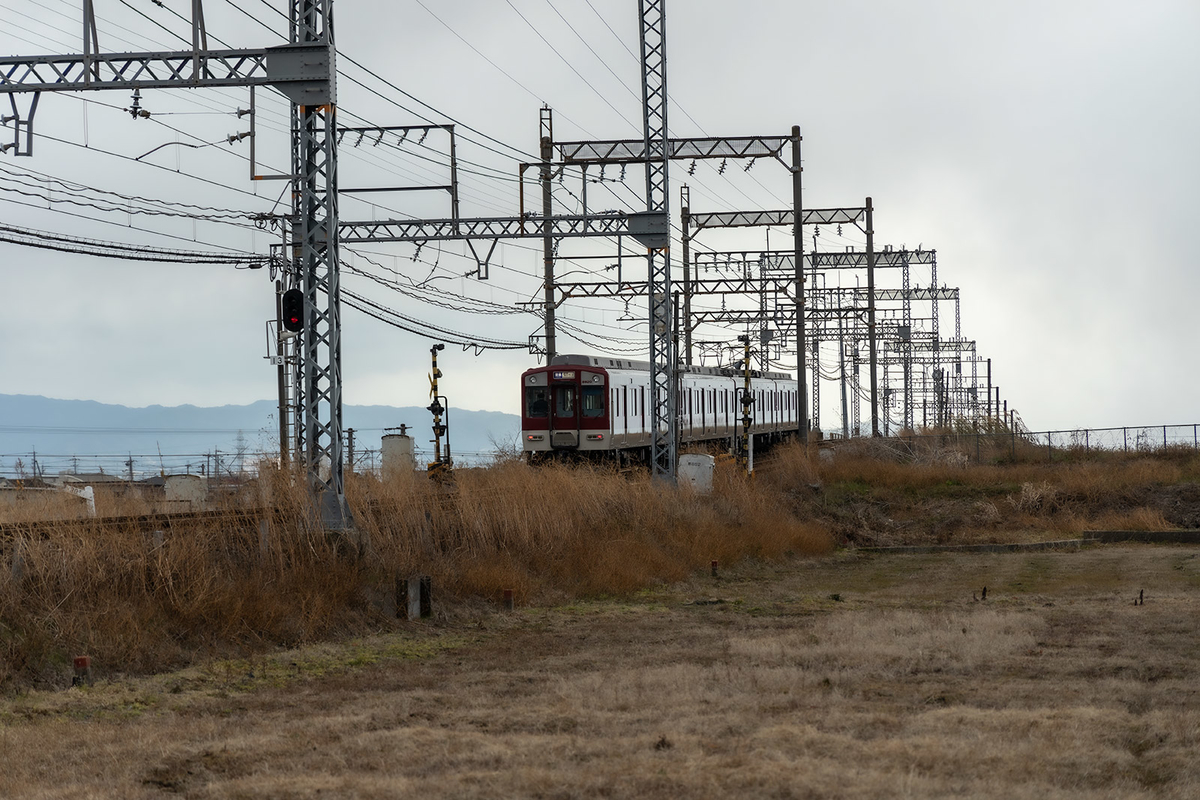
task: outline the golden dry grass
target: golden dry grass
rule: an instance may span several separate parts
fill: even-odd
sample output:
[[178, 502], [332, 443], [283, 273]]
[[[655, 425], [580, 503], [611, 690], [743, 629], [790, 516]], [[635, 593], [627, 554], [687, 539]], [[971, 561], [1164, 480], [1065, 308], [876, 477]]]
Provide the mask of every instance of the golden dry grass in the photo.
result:
[[892, 444], [867, 441], [836, 448], [819, 457], [810, 449], [784, 448], [760, 471], [804, 511], [799, 513], [827, 524], [842, 543], [872, 545], [929, 544], [969, 544], [993, 541], [1032, 541], [1070, 537], [1090, 529], [1159, 530], [1200, 527], [1200, 458], [1193, 452], [1122, 456], [1098, 453], [1094, 458], [1055, 462], [974, 463], [953, 450], [916, 453], [898, 452]]
[[69, 680], [71, 656], [86, 652], [108, 672], [147, 672], [232, 653], [246, 653], [395, 626], [392, 598], [397, 578], [429, 573], [442, 596], [496, 600], [510, 588], [521, 602], [628, 593], [658, 582], [678, 580], [715, 559], [727, 564], [743, 557], [827, 552], [833, 543], [824, 528], [803, 520], [730, 470], [719, 476], [714, 494], [704, 497], [635, 476], [599, 468], [552, 466], [534, 469], [518, 462], [459, 472], [453, 486], [444, 486], [415, 475], [382, 480], [358, 475], [348, 483], [348, 498], [358, 528], [346, 534], [321, 531], [306, 495], [289, 475], [266, 471], [241, 504], [273, 508], [261, 521], [179, 521], [159, 537], [135, 524], [115, 528], [90, 522], [46, 528], [12, 528], [0, 572], [0, 689], [21, 685], [62, 685]]
[[[85, 523], [38, 529], [20, 528], [0, 549], [0, 690], [67, 683], [73, 654], [88, 653], [107, 674], [176, 668], [199, 661], [393, 629], [395, 579], [418, 573], [432, 575], [438, 596], [496, 602], [510, 589], [519, 603], [550, 603], [597, 596], [621, 596], [688, 577], [715, 560], [724, 566], [748, 557], [768, 559], [826, 552], [836, 543], [870, 545], [1023, 541], [1073, 537], [1090, 528], [1153, 530], [1200, 526], [1200, 461], [1184, 453], [1046, 463], [976, 464], [930, 451], [907, 455], [875, 442], [860, 442], [827, 458], [814, 449], [783, 445], [761, 459], [753, 481], [744, 478], [731, 461], [719, 464], [712, 495], [702, 496], [602, 467], [549, 465], [534, 469], [516, 460], [459, 472], [450, 487], [419, 476], [351, 476], [346, 490], [358, 529], [344, 534], [321, 531], [307, 497], [293, 476], [265, 469], [258, 483], [220, 501], [229, 509], [266, 506], [265, 522], [178, 522], [159, 539], [134, 524], [120, 529]], [[150, 509], [127, 499], [105, 504], [103, 513], [144, 513]], [[20, 562], [19, 581], [9, 566], [14, 557]]]
[[[716, 580], [700, 575], [620, 601], [596, 600], [508, 613], [455, 603], [430, 623], [357, 643], [58, 693], [35, 692], [0, 703], [0, 795], [7, 797], [397, 797], [677, 798], [682, 797], [879, 798], [1192, 798], [1200, 791], [1197, 623], [1200, 559], [1189, 547], [1102, 547], [1080, 552], [994, 555], [854, 556], [745, 562]], [[1146, 589], [1146, 604], [1133, 606], [1138, 589]], [[971, 599], [986, 584], [988, 600]]]

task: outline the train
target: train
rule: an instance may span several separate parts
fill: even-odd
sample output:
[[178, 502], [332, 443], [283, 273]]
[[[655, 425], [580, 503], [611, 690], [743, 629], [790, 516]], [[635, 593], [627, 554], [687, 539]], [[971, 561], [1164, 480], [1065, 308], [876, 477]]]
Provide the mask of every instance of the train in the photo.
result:
[[[652, 436], [650, 362], [584, 355], [558, 355], [546, 365], [526, 370], [522, 375], [522, 446], [527, 459], [534, 460], [554, 455], [627, 460], [648, 460]], [[679, 444], [731, 444], [741, 433], [743, 374], [740, 369], [686, 366], [678, 371], [678, 393]], [[756, 449], [798, 433], [798, 407], [796, 379], [786, 373], [751, 371], [751, 431]]]

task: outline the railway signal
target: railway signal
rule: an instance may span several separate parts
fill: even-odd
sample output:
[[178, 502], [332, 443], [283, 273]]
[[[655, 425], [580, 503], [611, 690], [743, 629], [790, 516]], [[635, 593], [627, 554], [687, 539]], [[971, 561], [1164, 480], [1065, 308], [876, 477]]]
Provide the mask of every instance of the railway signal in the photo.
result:
[[297, 288], [293, 288], [284, 292], [282, 296], [282, 319], [284, 330], [291, 332], [298, 332], [304, 329], [305, 306], [303, 290]]
[[741, 393], [742, 415], [742, 432], [739, 444], [739, 458], [748, 476], [753, 476], [753, 441], [751, 431], [751, 425], [753, 421], [752, 408], [754, 401], [751, 378], [751, 360], [750, 337], [746, 335], [741, 335], [737, 338], [743, 345], [743, 356], [742, 360], [743, 376], [743, 389]]
[[[427, 474], [436, 480], [443, 480], [451, 476], [452, 464], [448, 426], [441, 421], [444, 414], [448, 423], [448, 402], [443, 406], [444, 396], [439, 395], [438, 380], [443, 375], [437, 365], [437, 354], [444, 349], [445, 345], [440, 343], [430, 347], [432, 366], [429, 376], [430, 388], [430, 395], [433, 401], [427, 408], [433, 416], [432, 430], [434, 434], [434, 461], [427, 463]], [[446, 448], [443, 456], [441, 440], [444, 435], [446, 439]]]

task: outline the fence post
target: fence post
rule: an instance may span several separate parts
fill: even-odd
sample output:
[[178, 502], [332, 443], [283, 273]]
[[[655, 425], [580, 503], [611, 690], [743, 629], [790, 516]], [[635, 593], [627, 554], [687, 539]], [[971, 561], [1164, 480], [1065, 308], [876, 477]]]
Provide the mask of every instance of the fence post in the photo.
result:
[[1127, 428], [1123, 427], [1122, 429], [1123, 433], [1124, 448], [1124, 452], [1128, 454], [1128, 441]]
[[1047, 432], [1048, 461], [1048, 463], [1052, 462], [1052, 432], [1048, 431]]
[[1163, 449], [1166, 450], [1167, 448], [1167, 426], [1163, 425]]
[[1193, 427], [1194, 449], [1200, 449], [1200, 440], [1198, 440], [1197, 433], [1198, 425], [1194, 424]]
[[1084, 429], [1085, 437], [1085, 454], [1088, 454], [1090, 451], [1090, 433], [1088, 429]]

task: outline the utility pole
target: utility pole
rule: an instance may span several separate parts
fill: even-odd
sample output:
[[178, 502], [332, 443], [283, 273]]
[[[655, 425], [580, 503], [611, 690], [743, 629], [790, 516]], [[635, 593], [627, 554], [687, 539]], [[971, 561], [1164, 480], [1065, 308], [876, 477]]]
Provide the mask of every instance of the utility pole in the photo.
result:
[[649, 293], [649, 331], [652, 415], [651, 454], [653, 473], [657, 479], [675, 481], [677, 446], [675, 380], [675, 360], [671, 351], [671, 298], [669, 184], [668, 94], [667, 89], [665, 0], [639, 0], [643, 121], [643, 150], [645, 158], [646, 198], [646, 215], [660, 215], [666, 221], [664, 243], [648, 245], [647, 258]]
[[877, 437], [881, 435], [879, 424], [878, 384], [877, 366], [878, 362], [877, 351], [876, 309], [875, 298], [875, 258], [873, 238], [873, 205], [871, 197], [867, 197], [865, 203], [865, 220], [868, 308], [868, 325], [871, 415], [872, 421], [872, 436]]
[[283, 285], [281, 281], [276, 281], [276, 353], [280, 465], [285, 474], [290, 468], [291, 441], [289, 435], [289, 417], [291, 410], [288, 401], [288, 383], [286, 357], [287, 347], [283, 336], [284, 332], [282, 302]]
[[986, 370], [987, 378], [987, 416], [990, 424], [992, 420], [992, 361], [990, 357], [986, 361], [987, 366]]
[[791, 166], [793, 197], [793, 251], [795, 275], [795, 315], [796, 345], [798, 364], [797, 374], [798, 420], [800, 440], [807, 445], [809, 432], [808, 390], [807, 386], [806, 339], [805, 315], [806, 311], [803, 265], [802, 163], [801, 156], [801, 135], [799, 126], [792, 126], [792, 162]]
[[346, 467], [352, 475], [354, 471], [355, 453], [355, 429], [351, 428], [347, 428], [346, 432], [347, 436], [347, 450]]
[[692, 318], [691, 314], [692, 282], [690, 255], [690, 189], [686, 183], [680, 186], [681, 216], [681, 229], [683, 280], [684, 284], [682, 321], [683, 329], [684, 365], [692, 366]]
[[553, 155], [553, 120], [552, 111], [547, 105], [541, 108], [540, 125], [540, 154], [542, 161], [540, 176], [542, 188], [544, 281], [544, 324], [546, 355], [546, 363], [550, 364], [556, 354], [556, 335], [554, 265], [555, 258], [552, 213], [552, 174], [551, 163]]
[[844, 316], [838, 315], [838, 331], [841, 401], [841, 407], [843, 438], [849, 438], [850, 434], [847, 400], [847, 376], [845, 352], [844, 325]]

